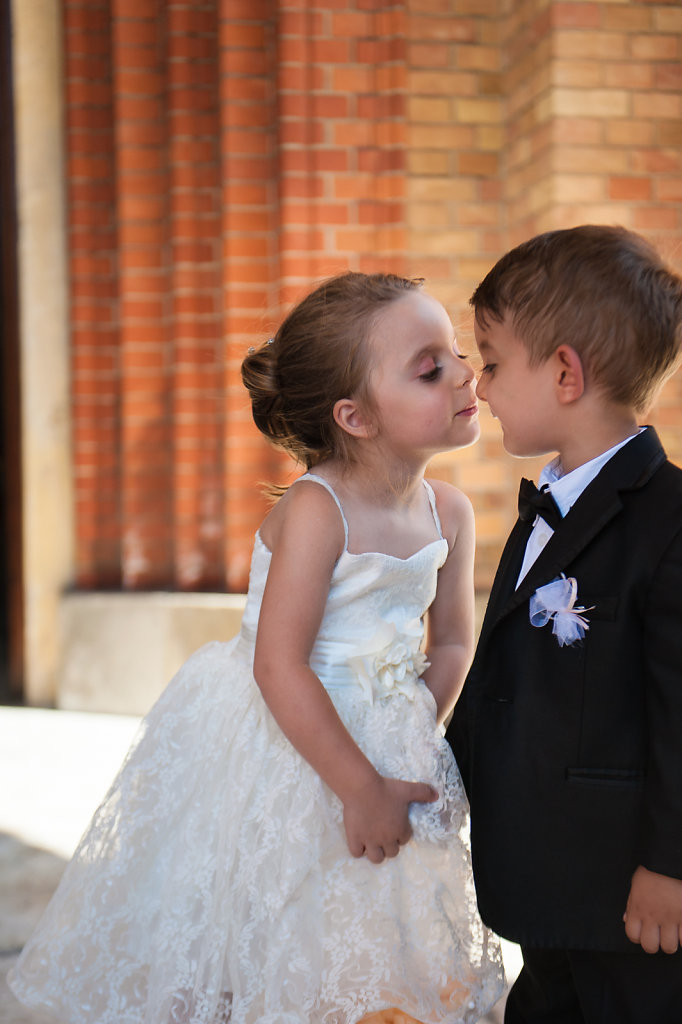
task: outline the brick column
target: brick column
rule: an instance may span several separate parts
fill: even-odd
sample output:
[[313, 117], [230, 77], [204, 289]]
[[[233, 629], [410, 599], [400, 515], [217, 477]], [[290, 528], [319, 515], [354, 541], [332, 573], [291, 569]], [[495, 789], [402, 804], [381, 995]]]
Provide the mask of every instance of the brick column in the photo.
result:
[[112, 64], [111, 13], [109, 0], [95, 0], [87, 5], [75, 0], [64, 0], [65, 107], [67, 199], [69, 212], [69, 265], [70, 273], [73, 428], [73, 449], [77, 527], [75, 577], [80, 586], [117, 587], [121, 581], [120, 494], [119, 485], [119, 418], [118, 279], [114, 110], [111, 71]]
[[286, 478], [292, 464], [275, 453], [254, 433], [238, 367], [248, 344], [260, 344], [272, 332], [282, 314], [319, 279], [346, 269], [403, 269], [405, 264], [404, 201], [405, 187], [405, 26], [403, 4], [360, 5], [341, 10], [333, 4], [269, 0], [222, 0], [221, 9], [222, 124], [225, 185], [224, 219], [225, 261], [224, 276], [227, 332], [226, 391], [230, 410], [226, 446], [226, 526], [228, 578], [231, 587], [243, 586], [255, 528], [267, 506], [257, 496], [258, 481]]
[[224, 389], [224, 337], [221, 234], [223, 190], [220, 145], [220, 68], [217, 48], [218, 18], [214, 3], [168, 3], [168, 90], [167, 95], [168, 133], [170, 264], [170, 311], [173, 329], [171, 388], [173, 530], [173, 582], [178, 589], [223, 589], [225, 578], [224, 495], [224, 442], [226, 409]]
[[120, 462], [122, 586], [142, 589], [160, 586], [173, 576], [171, 532], [172, 518], [171, 408], [169, 386], [172, 335], [168, 251], [170, 220], [168, 146], [168, 94], [166, 48], [166, 5], [157, 0], [112, 0], [114, 108], [116, 140], [119, 284], [120, 404], [121, 423]]
[[275, 174], [276, 104], [276, 6], [274, 0], [219, 0], [220, 140], [222, 160], [222, 201], [221, 240], [223, 264], [222, 289], [225, 317], [223, 391], [226, 413], [223, 441], [225, 502], [222, 528], [225, 542], [225, 572], [229, 590], [245, 589], [254, 532], [267, 507], [260, 493], [261, 484], [275, 476], [271, 454], [252, 424], [247, 395], [241, 383], [240, 365], [249, 345], [258, 345], [271, 333], [277, 314], [277, 194]]

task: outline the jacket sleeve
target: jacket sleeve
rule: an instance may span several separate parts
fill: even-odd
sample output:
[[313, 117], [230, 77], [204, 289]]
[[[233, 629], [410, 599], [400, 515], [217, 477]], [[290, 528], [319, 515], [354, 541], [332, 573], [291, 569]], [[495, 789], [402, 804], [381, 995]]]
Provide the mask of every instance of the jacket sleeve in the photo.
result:
[[645, 606], [646, 678], [645, 682], [648, 743], [648, 759], [644, 807], [640, 837], [641, 863], [650, 870], [682, 879], [682, 527], [674, 537], [655, 571]]

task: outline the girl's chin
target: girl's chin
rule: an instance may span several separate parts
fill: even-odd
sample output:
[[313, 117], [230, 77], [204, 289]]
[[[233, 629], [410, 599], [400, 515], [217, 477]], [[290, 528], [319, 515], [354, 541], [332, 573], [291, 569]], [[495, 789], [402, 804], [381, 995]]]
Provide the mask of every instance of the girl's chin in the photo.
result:
[[477, 417], [470, 421], [466, 436], [461, 441], [458, 446], [460, 448], [468, 447], [474, 444], [479, 440], [481, 432], [480, 425]]

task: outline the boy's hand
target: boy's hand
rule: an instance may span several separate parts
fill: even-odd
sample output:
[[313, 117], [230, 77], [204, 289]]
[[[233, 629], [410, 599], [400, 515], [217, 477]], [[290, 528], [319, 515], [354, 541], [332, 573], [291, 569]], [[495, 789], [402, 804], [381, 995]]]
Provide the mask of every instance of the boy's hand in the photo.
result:
[[377, 776], [369, 785], [365, 786], [357, 798], [347, 801], [344, 806], [344, 823], [349, 850], [354, 857], [365, 856], [374, 863], [381, 863], [385, 857], [397, 856], [401, 845], [407, 843], [412, 834], [408, 814], [409, 804], [413, 802], [434, 802], [439, 796], [429, 784], [415, 783]]
[[682, 880], [650, 871], [641, 865], [634, 873], [624, 918], [626, 935], [634, 943], [640, 944], [646, 953], [656, 953], [659, 949], [670, 954], [675, 953], [682, 942]]

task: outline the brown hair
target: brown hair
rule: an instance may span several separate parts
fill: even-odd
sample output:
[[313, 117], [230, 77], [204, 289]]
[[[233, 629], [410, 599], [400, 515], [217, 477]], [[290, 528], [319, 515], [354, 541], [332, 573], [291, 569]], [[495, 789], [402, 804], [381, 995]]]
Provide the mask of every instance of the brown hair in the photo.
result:
[[521, 244], [502, 257], [479, 285], [470, 299], [477, 321], [484, 327], [489, 319], [508, 322], [528, 350], [531, 366], [544, 362], [563, 343], [571, 346], [580, 354], [585, 371], [608, 398], [640, 412], [646, 411], [661, 385], [679, 363], [682, 345], [682, 280], [668, 269], [654, 247], [640, 236], [621, 227], [586, 225], [542, 234]]
[[369, 360], [366, 342], [376, 318], [385, 306], [421, 286], [421, 280], [404, 278], [391, 274], [367, 274], [348, 272], [322, 283], [290, 312], [273, 338], [247, 355], [242, 364], [242, 379], [250, 394], [254, 423], [264, 435], [309, 469], [329, 456], [337, 456], [346, 464], [352, 461], [348, 437], [335, 422], [333, 412], [336, 401], [345, 398], [356, 398], [371, 408], [371, 396], [368, 390]]

